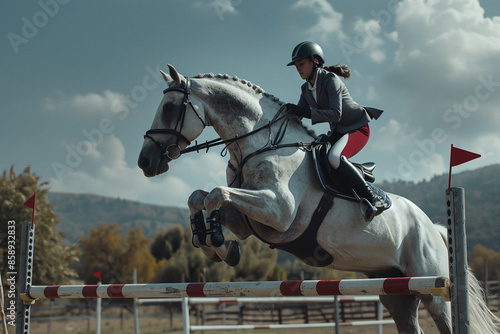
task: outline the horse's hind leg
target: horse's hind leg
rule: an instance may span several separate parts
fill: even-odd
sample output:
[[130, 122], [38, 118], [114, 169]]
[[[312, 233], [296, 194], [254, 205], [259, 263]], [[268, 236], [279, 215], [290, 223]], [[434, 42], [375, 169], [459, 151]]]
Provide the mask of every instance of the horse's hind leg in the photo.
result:
[[381, 295], [380, 300], [390, 313], [396, 324], [398, 333], [403, 334], [423, 334], [423, 332], [420, 328], [418, 321], [418, 311], [420, 300], [417, 296], [411, 295]]
[[452, 332], [451, 325], [451, 308], [450, 304], [445, 302], [443, 297], [436, 297], [432, 295], [422, 295], [421, 298], [427, 310], [433, 319], [438, 329], [441, 334], [449, 334]]

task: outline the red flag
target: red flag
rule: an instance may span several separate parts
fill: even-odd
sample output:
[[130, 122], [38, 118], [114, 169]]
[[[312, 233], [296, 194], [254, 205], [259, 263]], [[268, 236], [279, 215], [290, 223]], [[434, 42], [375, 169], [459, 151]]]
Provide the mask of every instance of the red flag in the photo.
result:
[[35, 211], [36, 199], [36, 198], [36, 191], [23, 205], [33, 209], [32, 216], [32, 230], [34, 226]]
[[454, 147], [452, 143], [451, 146], [450, 162], [449, 173], [449, 179], [448, 188], [447, 192], [449, 192], [451, 187], [451, 175], [452, 167], [455, 166], [462, 164], [474, 159], [481, 157], [479, 154]]
[[93, 273], [93, 276], [97, 278], [98, 278], [99, 281], [101, 281], [101, 273], [100, 271], [98, 272]]
[[34, 208], [35, 206], [36, 197], [36, 193], [33, 193], [35, 194], [31, 196], [24, 204], [24, 206], [26, 206], [30, 208]]
[[450, 163], [451, 167], [459, 165], [474, 159], [481, 157], [481, 155], [455, 147], [451, 144], [451, 154]]

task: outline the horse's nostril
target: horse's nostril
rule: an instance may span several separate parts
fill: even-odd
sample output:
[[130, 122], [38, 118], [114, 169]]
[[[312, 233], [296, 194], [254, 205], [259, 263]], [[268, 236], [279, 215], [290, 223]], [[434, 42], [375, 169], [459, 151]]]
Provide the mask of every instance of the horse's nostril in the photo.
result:
[[138, 166], [143, 170], [148, 168], [149, 166], [149, 160], [147, 158], [143, 157], [141, 158], [140, 158], [138, 162]]

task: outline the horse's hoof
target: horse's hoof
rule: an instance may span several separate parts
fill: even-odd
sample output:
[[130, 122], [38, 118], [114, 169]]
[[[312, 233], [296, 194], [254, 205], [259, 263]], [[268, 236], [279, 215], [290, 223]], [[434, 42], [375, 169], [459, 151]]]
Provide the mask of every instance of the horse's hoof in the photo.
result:
[[240, 247], [238, 242], [234, 240], [232, 240], [229, 245], [227, 253], [227, 255], [224, 261], [230, 266], [237, 266], [240, 260], [240, 253], [241, 255]]
[[207, 222], [210, 223], [210, 227], [208, 231], [207, 230], [207, 234], [210, 234], [210, 241], [213, 247], [219, 247], [223, 245], [224, 241], [224, 236], [222, 232], [222, 229], [220, 219], [220, 215], [218, 210], [214, 210], [211, 214], [209, 218], [207, 218]]

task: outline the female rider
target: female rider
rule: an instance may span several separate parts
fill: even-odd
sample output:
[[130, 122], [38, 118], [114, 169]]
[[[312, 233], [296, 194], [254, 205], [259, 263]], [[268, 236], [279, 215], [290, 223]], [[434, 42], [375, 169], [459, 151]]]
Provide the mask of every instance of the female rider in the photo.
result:
[[360, 201], [364, 198], [371, 203], [371, 214], [366, 213], [365, 218], [370, 221], [376, 212], [383, 210], [384, 206], [382, 197], [374, 193], [362, 176], [359, 171], [348, 159], [360, 151], [366, 144], [369, 138], [370, 132], [368, 124], [372, 118], [378, 119], [383, 110], [361, 106], [352, 99], [345, 85], [339, 77], [350, 78], [350, 70], [344, 66], [324, 66], [324, 56], [321, 47], [313, 42], [302, 42], [295, 47], [292, 53], [292, 61], [286, 66], [295, 66], [301, 78], [307, 81], [301, 87], [302, 91], [298, 105], [286, 104], [290, 114], [311, 119], [313, 124], [324, 122], [329, 122], [331, 130], [330, 139], [333, 145], [328, 154], [329, 163], [337, 172], [340, 180], [344, 181], [343, 185], [348, 187]]

